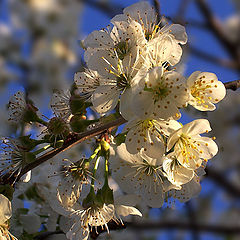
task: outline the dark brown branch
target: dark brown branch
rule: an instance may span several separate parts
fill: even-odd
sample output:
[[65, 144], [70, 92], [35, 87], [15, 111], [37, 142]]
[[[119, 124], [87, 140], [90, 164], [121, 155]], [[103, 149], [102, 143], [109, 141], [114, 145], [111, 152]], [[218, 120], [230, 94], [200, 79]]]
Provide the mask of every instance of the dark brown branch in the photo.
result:
[[224, 47], [234, 59], [238, 62], [238, 66], [240, 67], [239, 58], [238, 52], [235, 44], [232, 43], [226, 35], [222, 26], [222, 24], [219, 19], [215, 16], [209, 7], [206, 1], [207, 0], [196, 0], [196, 3], [204, 17], [205, 17], [206, 21], [207, 22], [209, 27], [215, 35], [220, 42], [221, 42]]
[[210, 167], [208, 167], [204, 170], [206, 171], [206, 176], [208, 177], [218, 185], [225, 190], [228, 194], [237, 198], [240, 198], [240, 189], [237, 185], [236, 187], [232, 182], [229, 182], [225, 175], [222, 173], [217, 171]]
[[230, 89], [234, 91], [236, 91], [239, 87], [240, 89], [240, 80], [237, 80], [233, 81], [224, 83], [226, 89]]
[[[24, 167], [18, 177], [18, 180], [26, 173], [31, 170], [35, 168], [41, 164], [52, 158], [58, 154], [63, 152], [77, 144], [82, 142], [88, 139], [101, 134], [102, 133], [107, 130], [111, 130], [122, 124], [126, 123], [125, 119], [121, 117], [120, 117], [114, 121], [98, 127], [94, 129], [78, 134], [74, 134], [70, 136], [68, 140], [66, 140], [61, 148], [54, 149], [39, 157], [33, 162]], [[1, 184], [7, 184], [5, 183], [11, 184], [14, 180], [15, 179], [10, 179], [6, 176]]]
[[84, 0], [78, 0], [78, 1], [90, 6], [99, 10], [107, 15], [111, 18], [118, 14], [122, 13], [123, 8], [120, 5], [114, 4], [107, 2], [102, 1]]
[[238, 67], [235, 61], [233, 61], [226, 59], [222, 59], [218, 57], [212, 55], [208, 53], [202, 51], [192, 46], [187, 45], [191, 53], [192, 54], [202, 59], [224, 67], [236, 70], [238, 69]]
[[[114, 121], [101, 126], [91, 130], [78, 134], [74, 134], [70, 136], [68, 140], [66, 140], [61, 148], [54, 149], [39, 157], [33, 162], [24, 167], [18, 177], [19, 180], [25, 173], [26, 173], [31, 170], [60, 153], [63, 152], [77, 144], [95, 136], [99, 135], [105, 131], [109, 129], [110, 130], [114, 128], [127, 122], [124, 118], [120, 117]], [[240, 80], [224, 83], [227, 89], [235, 90], [240, 87]], [[7, 184], [5, 183], [11, 184], [13, 179], [10, 179], [6, 176], [3, 180], [2, 184]]]
[[[128, 229], [132, 229], [142, 231], [150, 230], [173, 229], [184, 230], [188, 231], [191, 230], [197, 231], [200, 233], [208, 232], [211, 233], [223, 235], [222, 234], [230, 235], [228, 234], [235, 235], [240, 234], [240, 227], [236, 226], [237, 227], [231, 227], [220, 225], [198, 224], [197, 223], [193, 225], [192, 223], [176, 221], [167, 221], [163, 222], [149, 221], [143, 221], [139, 222], [125, 222], [124, 225], [118, 224], [114, 222], [110, 222], [107, 224], [111, 234], [111, 231], [122, 229], [127, 227]], [[41, 233], [33, 239], [38, 240], [44, 240], [48, 237], [54, 234], [59, 234], [64, 232], [58, 231], [56, 232], [49, 232]], [[107, 231], [106, 228], [98, 227], [97, 229], [97, 233], [91, 232], [90, 233], [92, 239], [97, 239], [100, 234]], [[95, 228], [93, 228], [94, 230], [95, 232]]]
[[157, 15], [157, 21], [160, 22], [161, 18], [160, 4], [158, 0], [153, 0], [153, 4], [155, 9], [155, 11]]
[[[169, 229], [175, 229], [188, 230], [192, 230], [193, 227], [191, 223], [177, 222], [169, 221], [171, 222], [158, 222], [154, 221], [154, 222], [151, 221], [143, 222], [139, 222], [127, 223], [127, 227], [132, 229], [141, 230], [150, 230]], [[240, 234], [240, 228], [239, 226], [233, 227], [224, 226], [207, 224], [208, 225], [202, 224], [198, 224], [194, 225], [195, 230], [203, 232], [209, 232], [217, 234]]]

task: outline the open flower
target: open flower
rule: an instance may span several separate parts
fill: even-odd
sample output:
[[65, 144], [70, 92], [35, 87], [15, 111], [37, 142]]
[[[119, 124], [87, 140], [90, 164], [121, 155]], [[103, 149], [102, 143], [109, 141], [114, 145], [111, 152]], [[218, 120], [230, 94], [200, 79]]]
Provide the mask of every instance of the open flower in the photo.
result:
[[144, 120], [138, 118], [134, 118], [127, 123], [122, 132], [127, 132], [125, 144], [127, 149], [131, 154], [136, 154], [143, 151], [147, 156], [154, 158], [158, 158], [165, 153], [165, 143], [163, 137], [168, 136], [174, 131], [182, 127], [178, 122], [174, 120], [166, 121], [159, 119], [157, 120], [148, 118]]
[[135, 154], [131, 154], [127, 151], [125, 143], [117, 147], [116, 152], [113, 152], [110, 161], [110, 167], [112, 170], [112, 175], [123, 191], [129, 193], [133, 193], [139, 195], [142, 199], [148, 206], [157, 208], [161, 207], [164, 201], [164, 192], [169, 190], [169, 182], [164, 176], [162, 169], [162, 155], [157, 159], [151, 158], [145, 155]]
[[0, 139], [1, 140], [0, 151], [0, 163], [1, 161], [0, 168], [0, 177], [7, 174], [8, 174], [10, 178], [14, 173], [16, 178], [20, 173], [22, 169], [26, 164], [31, 162], [35, 160], [35, 156], [33, 153], [26, 151], [26, 150], [19, 141], [11, 138], [9, 138], [5, 137]]
[[163, 169], [166, 174], [166, 176], [170, 182], [174, 185], [178, 186], [181, 190], [181, 186], [191, 181], [191, 180], [194, 176], [194, 171], [183, 166], [181, 164], [177, 159], [175, 155], [171, 153], [164, 157], [163, 164]]
[[193, 106], [195, 108], [201, 111], [212, 111], [216, 108], [214, 104], [218, 103], [220, 101], [225, 97], [226, 93], [226, 89], [224, 85], [221, 81], [218, 81], [217, 77], [214, 73], [196, 71], [196, 72], [192, 73], [191, 75], [187, 80], [187, 86], [189, 90], [190, 94], [189, 104]]
[[172, 117], [179, 119], [180, 115], [179, 108], [184, 107], [188, 100], [189, 95], [184, 83], [185, 79], [182, 75], [174, 71], [164, 71], [164, 69], [160, 67], [155, 67], [148, 72], [146, 76], [140, 81], [144, 81], [143, 88], [141, 89], [142, 84], [137, 90], [136, 88], [134, 96], [132, 99], [132, 108], [135, 114], [141, 118], [146, 118], [150, 117], [155, 118], [160, 118], [166, 120]]
[[[90, 232], [94, 229], [96, 232], [98, 227], [105, 228], [109, 233], [108, 225], [107, 225], [110, 221], [114, 221], [117, 224], [123, 224], [120, 216], [124, 217], [129, 215], [133, 215], [142, 216], [141, 212], [131, 205], [137, 205], [137, 197], [133, 195], [125, 195], [114, 198], [114, 202], [110, 204], [106, 203], [102, 204], [91, 203], [90, 205], [88, 202], [88, 206], [84, 207], [77, 203], [72, 208], [67, 211], [64, 215], [71, 219], [74, 223], [66, 235], [68, 239], [73, 240], [77, 240], [81, 239], [83, 240], [87, 240]], [[62, 211], [58, 206], [55, 210], [61, 214], [63, 213]]]
[[191, 122], [185, 125], [181, 128], [176, 131], [169, 136], [167, 144], [167, 149], [170, 150], [174, 147], [174, 152], [177, 159], [182, 166], [189, 169], [194, 170], [198, 168], [201, 164], [203, 160], [207, 160], [211, 158], [217, 154], [218, 149], [217, 145], [211, 138], [205, 137], [201, 137], [200, 134], [211, 131], [211, 128], [208, 120], [204, 119], [199, 119]]
[[12, 235], [8, 230], [9, 227], [7, 221], [11, 218], [12, 214], [11, 203], [4, 195], [0, 194], [0, 239], [3, 240], [17, 240], [17, 238]]
[[54, 92], [54, 93], [52, 97], [50, 105], [56, 117], [62, 118], [65, 122], [68, 122], [72, 114], [71, 111], [69, 102], [70, 102], [71, 95], [69, 90], [64, 91]]
[[141, 25], [141, 33], [145, 38], [147, 42], [149, 49], [149, 53], [152, 60], [155, 58], [155, 64], [157, 61], [159, 65], [154, 66], [160, 66], [160, 64], [166, 61], [171, 65], [175, 65], [180, 59], [182, 54], [182, 50], [179, 44], [185, 44], [187, 41], [187, 35], [184, 27], [178, 24], [173, 24], [169, 25], [161, 26], [161, 22], [158, 22], [156, 12], [153, 6], [151, 6], [147, 1], [143, 1], [134, 4], [124, 9], [122, 14], [115, 16], [112, 20], [112, 22], [121, 21], [130, 21], [134, 20]]

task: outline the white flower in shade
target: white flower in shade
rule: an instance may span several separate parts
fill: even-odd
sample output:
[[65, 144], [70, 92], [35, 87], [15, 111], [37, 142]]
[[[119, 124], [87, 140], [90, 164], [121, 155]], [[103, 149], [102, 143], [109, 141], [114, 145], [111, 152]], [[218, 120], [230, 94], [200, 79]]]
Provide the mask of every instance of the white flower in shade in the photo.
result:
[[[97, 227], [101, 227], [109, 232], [108, 225], [107, 225], [110, 221], [114, 221], [117, 224], [123, 224], [122, 220], [120, 216], [125, 217], [129, 215], [133, 215], [142, 216], [141, 212], [131, 205], [137, 205], [139, 199], [133, 195], [124, 195], [126, 196], [121, 196], [114, 198], [114, 204], [107, 204], [105, 203], [101, 206], [94, 204], [94, 203], [90, 206], [85, 208], [78, 204], [75, 204], [72, 209], [70, 209], [64, 215], [74, 222], [72, 226], [66, 235], [68, 239], [73, 240], [77, 240], [82, 239], [86, 240], [89, 236], [89, 233], [94, 229], [97, 233]], [[62, 215], [62, 210], [58, 208], [54, 209]]]
[[12, 214], [11, 203], [4, 195], [0, 194], [0, 239], [3, 240], [17, 240], [17, 238], [12, 235], [8, 230], [8, 225], [7, 221], [11, 218]]
[[143, 59], [136, 58], [136, 61], [129, 61], [129, 66], [124, 66], [122, 61], [117, 58], [117, 57], [110, 54], [104, 50], [93, 51], [88, 60], [88, 64], [92, 63], [91, 64], [92, 68], [95, 66], [94, 70], [97, 70], [101, 76], [100, 86], [96, 88], [92, 96], [92, 101], [94, 109], [99, 113], [103, 114], [110, 111], [114, 109], [118, 103], [120, 96], [120, 111], [124, 116], [132, 113], [130, 109], [130, 104], [132, 95], [131, 88], [138, 84], [141, 75], [145, 73], [144, 69], [139, 70], [137, 66], [141, 65], [140, 61], [143, 61]]
[[174, 152], [177, 159], [182, 166], [189, 169], [194, 170], [198, 168], [201, 164], [203, 160], [207, 160], [211, 158], [217, 154], [218, 149], [217, 145], [211, 138], [207, 137], [201, 137], [200, 134], [205, 133], [212, 130], [208, 120], [204, 119], [199, 119], [191, 122], [185, 125], [170, 135], [167, 142], [167, 150], [171, 150], [174, 146]]
[[224, 85], [221, 81], [218, 81], [217, 77], [214, 73], [196, 71], [196, 72], [192, 73], [190, 77], [187, 80], [187, 86], [189, 90], [190, 94], [189, 104], [193, 106], [195, 108], [201, 111], [212, 111], [216, 108], [214, 104], [219, 102], [220, 101], [225, 97], [226, 93], [226, 89]]
[[54, 92], [54, 93], [51, 99], [50, 105], [56, 117], [61, 118], [66, 122], [68, 122], [72, 115], [69, 102], [71, 97], [71, 94], [69, 90], [65, 90], [67, 91], [62, 91]]
[[164, 201], [164, 192], [169, 190], [169, 181], [164, 178], [164, 174], [162, 170], [162, 155], [157, 159], [151, 158], [145, 155], [135, 154], [131, 154], [127, 151], [125, 143], [117, 147], [116, 152], [113, 152], [109, 161], [110, 163], [110, 167], [112, 170], [112, 175], [115, 180], [123, 191], [129, 193], [133, 193], [139, 195], [142, 199], [148, 206], [157, 208], [161, 207]]
[[94, 92], [96, 89], [100, 84], [100, 78], [99, 74], [95, 71], [89, 69], [85, 69], [85, 71], [83, 72], [79, 72], [75, 73], [74, 77], [74, 81], [78, 89], [80, 94], [85, 100], [90, 101], [91, 101], [91, 97]]
[[181, 202], [186, 202], [190, 200], [192, 198], [198, 196], [201, 190], [200, 179], [199, 177], [195, 175], [192, 179], [192, 180], [187, 183], [182, 185], [180, 190], [173, 189], [169, 191], [169, 196], [173, 196], [172, 197], [177, 199]]
[[111, 21], [114, 25], [112, 30], [107, 29], [107, 30], [94, 31], [86, 38], [84, 42], [84, 46], [87, 47], [87, 52], [89, 49], [101, 49], [106, 51], [110, 54], [114, 55], [123, 62], [123, 65], [128, 65], [130, 61], [134, 61], [139, 52], [144, 50], [144, 46], [146, 45], [146, 41], [141, 31], [141, 25], [134, 20], [128, 22], [122, 21]]
[[191, 181], [191, 180], [194, 176], [194, 170], [189, 169], [182, 166], [180, 162], [179, 162], [174, 154], [170, 153], [163, 159], [163, 169], [166, 174], [166, 176], [170, 182], [174, 185], [178, 186], [180, 189], [182, 185], [187, 183]]
[[185, 44], [187, 41], [187, 35], [184, 27], [178, 24], [173, 24], [169, 25], [161, 26], [161, 22], [158, 22], [156, 12], [153, 6], [152, 6], [147, 2], [143, 1], [132, 5], [124, 9], [122, 14], [115, 16], [112, 20], [112, 22], [117, 21], [130, 21], [134, 20], [140, 24], [142, 28], [142, 34], [148, 42], [150, 57], [153, 61], [154, 58], [155, 66], [159, 66], [165, 61], [174, 66], [180, 59], [182, 54], [182, 50], [179, 44]]
[[184, 27], [178, 24], [173, 24], [169, 26], [165, 26], [161, 28], [160, 23], [162, 22], [158, 22], [156, 12], [153, 6], [151, 6], [147, 1], [143, 1], [134, 4], [128, 7], [127, 7], [123, 10], [123, 14], [117, 15], [112, 21], [115, 19], [121, 20], [123, 21], [127, 19], [132, 19], [141, 24], [145, 38], [149, 41], [160, 36], [164, 34], [164, 33], [171, 34], [175, 40], [179, 43], [183, 44], [187, 42], [187, 35]]
[[82, 191], [83, 186], [88, 184], [90, 180], [91, 176], [91, 173], [89, 169], [89, 162], [86, 162], [84, 158], [78, 161], [74, 162], [71, 161], [67, 159], [63, 159], [60, 163], [55, 163], [58, 165], [54, 168], [59, 168], [52, 174], [56, 175], [60, 174], [61, 178], [57, 188], [57, 197], [63, 207], [67, 208], [67, 209], [71, 207], [76, 203], [80, 196]]
[[14, 139], [5, 137], [0, 139], [1, 142], [0, 147], [0, 163], [1, 161], [0, 168], [0, 176], [2, 176], [8, 174], [10, 178], [14, 173], [16, 178], [20, 173], [23, 166], [28, 163], [34, 160], [36, 156], [32, 153], [25, 151], [24, 147], [21, 146], [20, 142]]
[[25, 96], [23, 92], [19, 91], [16, 93], [10, 98], [9, 103], [9, 121], [16, 124], [23, 119], [25, 113], [27, 108], [27, 104], [25, 100]]
[[150, 118], [148, 117], [157, 118], [168, 119], [171, 117], [179, 119], [180, 115], [179, 108], [185, 107], [189, 97], [189, 94], [186, 87], [184, 83], [185, 79], [182, 75], [174, 71], [166, 71], [160, 67], [155, 67], [148, 72], [146, 76], [142, 80], [143, 82], [137, 90], [136, 88], [134, 95], [132, 99], [132, 108], [135, 114], [141, 118]]
[[165, 143], [163, 137], [168, 136], [174, 131], [182, 127], [178, 122], [174, 120], [166, 121], [160, 119], [156, 120], [152, 119], [148, 119], [142, 120], [138, 118], [134, 118], [127, 123], [122, 132], [127, 132], [125, 144], [127, 149], [131, 154], [136, 154], [141, 151], [142, 152], [150, 157], [154, 158], [158, 158], [162, 156], [165, 152]]

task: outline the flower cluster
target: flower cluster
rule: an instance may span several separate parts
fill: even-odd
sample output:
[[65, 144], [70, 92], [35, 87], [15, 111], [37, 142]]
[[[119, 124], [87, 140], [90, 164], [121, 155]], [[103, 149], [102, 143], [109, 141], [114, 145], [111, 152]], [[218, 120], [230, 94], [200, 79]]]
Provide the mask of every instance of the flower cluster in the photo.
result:
[[[213, 139], [199, 135], [211, 131], [209, 122], [205, 119], [196, 120], [183, 126], [179, 121], [181, 116], [180, 109], [190, 105], [201, 111], [211, 111], [215, 109], [215, 104], [224, 98], [226, 91], [224, 86], [213, 73], [196, 71], [188, 79], [171, 67], [179, 63], [182, 53], [181, 45], [187, 43], [187, 35], [184, 27], [178, 24], [165, 25], [157, 21], [157, 16], [153, 7], [147, 2], [140, 2], [124, 9], [122, 14], [116, 16], [111, 20], [112, 28], [93, 32], [84, 40], [83, 44], [86, 50], [84, 56], [89, 69], [85, 72], [75, 74], [75, 83], [81, 93], [88, 96], [88, 100], [92, 102], [94, 110], [101, 114], [107, 114], [119, 106], [119, 113], [128, 121], [123, 131], [124, 139], [119, 146], [113, 146], [111, 153], [110, 164], [112, 175], [124, 192], [138, 194], [149, 207], [161, 207], [167, 196], [174, 196], [173, 190], [180, 191], [186, 186], [192, 184], [194, 179], [198, 178], [197, 170], [205, 165], [202, 163], [216, 155], [218, 148]], [[92, 77], [86, 77], [90, 72]]]
[[[84, 58], [87, 68], [82, 72], [75, 73], [74, 84], [70, 90], [55, 92], [50, 103], [54, 116], [47, 122], [42, 120], [32, 102], [24, 100], [24, 93], [19, 92], [12, 97], [9, 105], [11, 122], [25, 124], [36, 122], [45, 126], [44, 135], [41, 140], [35, 140], [27, 136], [20, 138], [20, 143], [7, 138], [3, 141], [2, 154], [2, 165], [0, 169], [0, 177], [5, 174], [18, 176], [26, 165], [34, 161], [38, 155], [49, 148], [58, 148], [71, 141], [73, 137], [89, 128], [91, 124], [97, 122], [101, 124], [114, 120], [121, 115], [127, 122], [121, 133], [109, 139], [109, 133], [103, 132], [96, 142], [94, 151], [89, 158], [83, 157], [74, 161], [66, 159], [49, 164], [54, 170], [51, 177], [59, 177], [55, 193], [44, 194], [44, 188], [40, 190], [46, 200], [50, 197], [49, 204], [53, 210], [70, 219], [71, 226], [65, 234], [69, 240], [87, 239], [92, 232], [102, 230], [109, 231], [108, 223], [113, 222], [117, 224], [123, 223], [120, 216], [135, 215], [142, 216], [141, 212], [134, 207], [140, 201], [147, 206], [157, 208], [161, 207], [167, 199], [172, 197], [184, 202], [197, 195], [200, 190], [199, 179], [206, 165], [206, 162], [217, 154], [218, 148], [213, 138], [200, 135], [211, 131], [210, 123], [205, 119], [198, 119], [184, 125], [180, 122], [181, 110], [189, 105], [200, 111], [214, 111], [216, 103], [223, 99], [226, 93], [226, 89], [213, 73], [196, 71], [187, 78], [177, 71], [174, 66], [179, 63], [182, 55], [182, 45], [187, 43], [187, 35], [184, 27], [178, 24], [165, 24], [158, 19], [154, 9], [149, 3], [142, 1], [124, 9], [122, 14], [115, 16], [111, 21], [112, 26], [99, 31], [95, 31], [88, 35], [82, 43], [85, 50]], [[87, 110], [88, 106], [102, 117], [92, 120], [87, 119]], [[110, 176], [117, 183], [121, 194], [117, 196], [109, 181]], [[49, 144], [41, 148], [37, 146], [43, 143]], [[52, 204], [54, 195], [56, 203]]]

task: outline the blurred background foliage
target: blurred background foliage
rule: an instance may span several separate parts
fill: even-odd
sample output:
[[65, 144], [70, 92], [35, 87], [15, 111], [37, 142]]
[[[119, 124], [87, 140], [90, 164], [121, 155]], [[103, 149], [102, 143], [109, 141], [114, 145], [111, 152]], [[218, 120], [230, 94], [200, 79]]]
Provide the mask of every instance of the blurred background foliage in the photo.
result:
[[[1, 103], [0, 134], [4, 136], [14, 136], [21, 134], [8, 124], [7, 105], [10, 96], [18, 90], [24, 90], [28, 98], [32, 99], [46, 117], [50, 117], [49, 103], [53, 90], [70, 88], [74, 73], [83, 69], [84, 65], [81, 42], [90, 32], [106, 27], [113, 16], [121, 12], [123, 8], [138, 1], [135, 0], [16, 0], [0, 0], [0, 95]], [[240, 92], [228, 90], [226, 98], [219, 104], [216, 111], [208, 113], [198, 113], [190, 107], [185, 110], [182, 120], [183, 124], [193, 118], [206, 118], [210, 120], [213, 130], [212, 134], [216, 136], [219, 149], [217, 156], [208, 163], [206, 174], [202, 180], [202, 190], [199, 196], [184, 204], [177, 202], [170, 202], [160, 209], [151, 209], [143, 214], [146, 218], [137, 222], [133, 218], [124, 231], [111, 231], [111, 236], [102, 233], [98, 239], [118, 239], [147, 240], [162, 239], [223, 240], [240, 240]], [[188, 77], [195, 70], [214, 72], [222, 82], [240, 79], [240, 0], [161, 0], [159, 1], [150, 1], [168, 21], [185, 25], [189, 38], [188, 44], [184, 48], [184, 53], [181, 63], [176, 67]], [[71, 156], [77, 155], [77, 150], [71, 150]], [[64, 235], [59, 234], [57, 239], [65, 239]], [[51, 236], [42, 238], [51, 240]], [[85, 151], [81, 146], [80, 150]]]

